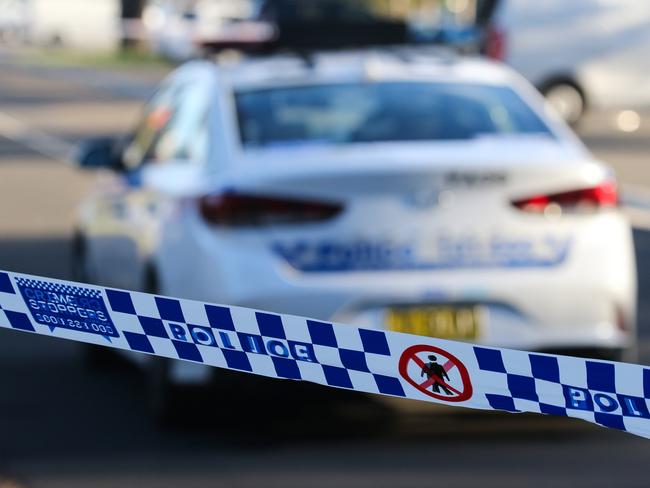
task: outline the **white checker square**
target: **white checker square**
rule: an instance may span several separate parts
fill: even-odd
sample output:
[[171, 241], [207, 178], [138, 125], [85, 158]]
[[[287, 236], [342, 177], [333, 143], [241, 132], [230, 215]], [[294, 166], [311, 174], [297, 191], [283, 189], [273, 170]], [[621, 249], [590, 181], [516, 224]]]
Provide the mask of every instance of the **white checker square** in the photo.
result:
[[370, 371], [373, 373], [396, 377], [399, 376], [398, 367], [398, 360], [392, 356], [388, 356], [372, 353], [365, 353], [366, 362]]
[[556, 406], [564, 407], [566, 402], [565, 401], [562, 385], [554, 382], [550, 382], [545, 380], [535, 379], [535, 385], [538, 396], [540, 402]]
[[288, 340], [306, 343], [311, 343], [311, 339], [306, 320], [296, 316], [282, 316], [283, 325], [287, 340]]
[[333, 327], [335, 336], [337, 340], [338, 347], [358, 351], [363, 351], [363, 345], [357, 328], [341, 325], [334, 324]]
[[617, 393], [627, 395], [639, 397], [643, 397], [643, 391], [641, 390], [643, 383], [643, 368], [637, 365], [619, 363], [615, 365], [615, 388]]
[[570, 357], [558, 356], [558, 361], [560, 377], [560, 383], [568, 385], [583, 388], [587, 388], [586, 367], [584, 360]]
[[13, 311], [22, 311], [27, 312], [28, 309], [18, 289], [14, 286], [16, 294], [12, 294], [0, 292], [0, 305], [5, 309]]
[[203, 304], [199, 302], [187, 300], [181, 300], [181, 306], [185, 322], [190, 324], [203, 326], [205, 327], [209, 327], [209, 324], [206, 312]]
[[328, 346], [314, 345], [314, 350], [317, 361], [322, 364], [332, 366], [343, 367], [339, 353], [338, 348], [330, 347]]
[[221, 367], [226, 367], [227, 365], [223, 354], [219, 348], [210, 346], [200, 345], [196, 345], [205, 363], [211, 365]]
[[322, 367], [318, 364], [314, 363], [310, 363], [301, 361], [297, 361], [297, 362], [302, 379], [305, 380], [322, 384], [327, 384]]
[[360, 391], [372, 393], [378, 393], [378, 389], [375, 381], [373, 376], [369, 373], [352, 370], [348, 370], [349, 375], [354, 389]]
[[277, 377], [273, 363], [271, 357], [267, 355], [251, 353], [246, 353], [247, 356], [252, 367], [254, 373], [263, 375], [268, 376]]
[[481, 370], [476, 372], [477, 377], [476, 382], [478, 384], [483, 385], [483, 390], [487, 392], [509, 396], [511, 395], [508, 387], [506, 374]]
[[137, 333], [144, 333], [141, 325], [136, 315], [119, 312], [110, 312], [110, 315], [114, 324], [119, 332], [127, 331]]
[[650, 439], [650, 420], [642, 418], [636, 417], [624, 417], [623, 422], [627, 430], [644, 437]]
[[529, 354], [525, 352], [510, 350], [502, 350], [501, 353], [504, 365], [507, 373], [529, 377], [533, 377], [530, 363]]
[[240, 332], [257, 335], [261, 335], [254, 312], [255, 311], [238, 307], [231, 307], [230, 309], [236, 332]]
[[516, 398], [512, 398], [516, 409], [525, 412], [541, 413], [539, 403], [534, 401], [524, 399]]
[[586, 420], [592, 423], [595, 423], [595, 417], [594, 412], [569, 408], [566, 408], [567, 416], [574, 418], [578, 418], [581, 419]]
[[171, 358], [178, 359], [178, 355], [176, 350], [172, 343], [169, 339], [151, 336], [147, 336], [151, 344], [156, 355], [159, 355]]
[[141, 293], [130, 293], [131, 298], [135, 308], [136, 314], [149, 317], [156, 318], [160, 318], [159, 312], [157, 307], [155, 301], [154, 297]]

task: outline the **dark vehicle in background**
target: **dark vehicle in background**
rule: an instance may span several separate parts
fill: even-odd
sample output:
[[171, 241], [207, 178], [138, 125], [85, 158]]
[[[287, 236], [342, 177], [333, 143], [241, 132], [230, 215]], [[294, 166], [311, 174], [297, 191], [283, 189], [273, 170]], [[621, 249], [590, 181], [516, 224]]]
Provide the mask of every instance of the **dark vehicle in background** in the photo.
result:
[[334, 49], [361, 46], [405, 44], [411, 41], [407, 22], [378, 15], [363, 2], [347, 0], [263, 0], [260, 5], [256, 15], [250, 19], [234, 22], [229, 27], [211, 38], [202, 39], [204, 47], [214, 50], [226, 48], [239, 48], [262, 54], [280, 50], [299, 50]]

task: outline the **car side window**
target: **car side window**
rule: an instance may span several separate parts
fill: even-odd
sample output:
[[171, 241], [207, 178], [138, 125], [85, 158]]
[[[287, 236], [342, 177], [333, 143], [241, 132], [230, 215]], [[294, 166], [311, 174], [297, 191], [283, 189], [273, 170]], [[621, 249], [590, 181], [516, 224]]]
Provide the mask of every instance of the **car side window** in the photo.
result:
[[203, 163], [207, 155], [207, 128], [209, 103], [206, 90], [194, 83], [188, 82], [163, 87], [145, 108], [143, 119], [136, 130], [133, 138], [123, 154], [124, 163], [127, 168], [134, 169], [149, 163], [163, 164], [170, 161], [197, 164]]
[[178, 87], [172, 83], [162, 86], [158, 92], [154, 95], [144, 108], [142, 117], [135, 130], [132, 137], [124, 149], [122, 157], [125, 167], [131, 170], [136, 169], [142, 165], [155, 141], [159, 136], [161, 131], [168, 122], [171, 115], [172, 103], [175, 93]]

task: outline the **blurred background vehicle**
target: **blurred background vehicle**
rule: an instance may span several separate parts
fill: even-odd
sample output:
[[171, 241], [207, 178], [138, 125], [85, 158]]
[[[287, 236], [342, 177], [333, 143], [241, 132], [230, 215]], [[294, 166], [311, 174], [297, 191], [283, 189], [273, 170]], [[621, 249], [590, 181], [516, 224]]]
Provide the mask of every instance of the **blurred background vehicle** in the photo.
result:
[[271, 49], [321, 49], [377, 45], [405, 44], [409, 40], [406, 22], [379, 14], [371, 9], [368, 3], [339, 0], [318, 0], [305, 4], [299, 0], [264, 0], [260, 10], [260, 20], [272, 23], [278, 30]]
[[181, 3], [171, 0], [153, 0], [147, 4], [143, 12], [143, 21], [151, 47], [154, 51], [169, 59], [176, 61], [186, 60], [201, 54], [203, 45], [209, 40], [219, 36], [226, 36], [233, 23], [251, 19], [259, 10], [260, 0], [201, 0]]
[[[609, 168], [597, 162], [564, 124], [545, 113], [543, 99], [517, 74], [494, 63], [415, 49], [369, 51], [272, 57], [221, 66], [207, 61], [186, 64], [165, 81], [145, 109], [142, 121], [121, 147], [104, 140], [89, 144], [80, 155], [81, 166], [115, 169], [114, 179], [86, 199], [77, 224], [75, 266], [79, 279], [108, 286], [237, 305], [372, 328], [517, 348], [620, 359], [635, 348], [636, 278], [630, 226], [618, 209], [617, 185]], [[169, 363], [162, 381], [160, 369], [148, 369], [152, 385], [171, 385], [208, 382], [215, 370], [179, 361]]]
[[650, 106], [650, 91], [647, 86], [650, 75], [650, 63], [645, 61], [650, 50], [650, 3], [644, 0], [573, 0], [569, 2], [558, 0], [535, 2], [524, 0], [491, 0], [485, 3], [483, 18], [486, 26], [485, 51], [489, 56], [508, 63], [534, 84], [547, 98], [550, 104], [571, 124], [577, 123], [588, 107], [599, 109], [642, 109]]
[[122, 30], [120, 18], [121, 6], [121, 0], [26, 0], [28, 4], [29, 19], [28, 28], [30, 42], [36, 45], [81, 50], [115, 50], [119, 47], [122, 36]]

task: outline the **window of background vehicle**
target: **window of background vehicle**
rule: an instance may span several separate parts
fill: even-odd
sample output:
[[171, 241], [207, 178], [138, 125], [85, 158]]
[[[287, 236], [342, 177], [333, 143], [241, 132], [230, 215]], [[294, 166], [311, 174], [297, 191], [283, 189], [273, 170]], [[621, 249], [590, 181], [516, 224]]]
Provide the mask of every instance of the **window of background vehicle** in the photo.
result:
[[235, 96], [242, 144], [246, 147], [316, 144], [343, 144], [400, 141], [466, 140], [486, 135], [542, 134], [553, 138], [552, 133], [539, 116], [510, 88], [502, 86], [448, 83], [392, 82], [287, 87], [240, 92]]

